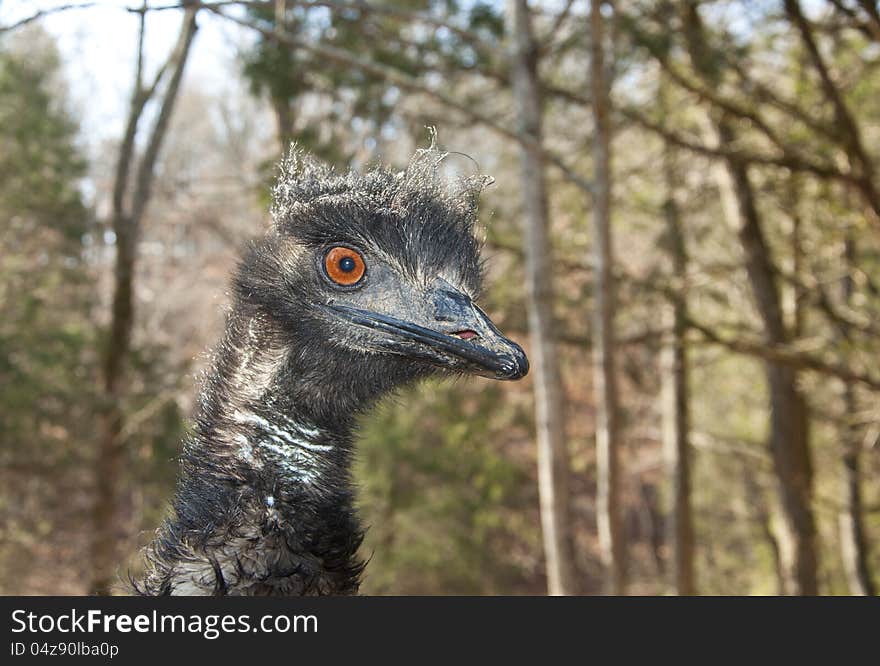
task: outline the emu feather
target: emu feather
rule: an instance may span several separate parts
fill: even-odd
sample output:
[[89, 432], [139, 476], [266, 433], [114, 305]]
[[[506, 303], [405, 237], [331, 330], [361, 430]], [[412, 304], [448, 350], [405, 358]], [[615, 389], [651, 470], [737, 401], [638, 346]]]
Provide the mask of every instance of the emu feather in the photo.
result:
[[[483, 177], [449, 181], [440, 174], [443, 153], [433, 148], [418, 152], [404, 172], [377, 168], [363, 174], [340, 174], [297, 152], [284, 161], [273, 194], [273, 224], [267, 235], [249, 246], [233, 279], [233, 300], [224, 335], [203, 382], [192, 435], [185, 441], [173, 511], [145, 551], [146, 573], [134, 588], [147, 595], [255, 595], [356, 594], [364, 565], [357, 553], [363, 534], [354, 510], [350, 469], [357, 419], [383, 396], [401, 386], [437, 374], [478, 374], [499, 379], [518, 379], [529, 367], [521, 348], [503, 336], [474, 302], [482, 285], [482, 267], [474, 232], [479, 194], [487, 179]], [[357, 266], [364, 272], [341, 284], [335, 277]], [[330, 271], [325, 262], [342, 255], [348, 258]]]

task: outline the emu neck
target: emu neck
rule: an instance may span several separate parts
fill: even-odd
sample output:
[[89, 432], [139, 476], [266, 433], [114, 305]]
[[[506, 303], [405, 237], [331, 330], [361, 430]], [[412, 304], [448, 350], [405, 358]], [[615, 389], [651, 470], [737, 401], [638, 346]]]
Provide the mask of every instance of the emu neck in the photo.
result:
[[305, 432], [317, 430], [322, 433], [343, 436], [350, 434], [359, 405], [335, 403], [331, 359], [310, 349], [294, 335], [285, 334], [278, 325], [258, 313], [248, 313], [239, 306], [229, 317], [225, 337], [215, 358], [214, 365], [203, 388], [198, 424], [200, 433], [208, 439], [225, 439], [224, 435], [230, 433], [239, 434], [249, 424], [256, 430], [265, 429], [265, 424], [251, 416], [255, 414], [268, 421], [276, 428], [298, 427]]
[[292, 332], [285, 332], [266, 318], [238, 306], [229, 316], [226, 334], [203, 385], [194, 433], [184, 447], [174, 515], [147, 553], [148, 571], [141, 588], [149, 594], [349, 594], [357, 592], [363, 564], [356, 555], [363, 534], [355, 515], [350, 476], [353, 431], [357, 416], [395, 383], [389, 378], [352, 388], [346, 378], [352, 376], [351, 359], [337, 358]]
[[319, 353], [293, 334], [287, 334], [263, 315], [250, 313], [240, 306], [229, 317], [226, 333], [202, 392], [201, 409], [197, 419], [194, 447], [201, 450], [208, 465], [213, 468], [217, 460], [224, 460], [237, 493], [240, 480], [245, 480], [247, 492], [254, 493], [277, 514], [293, 523], [301, 522], [301, 504], [306, 503], [324, 503], [350, 511], [350, 484], [349, 473], [353, 435], [357, 414], [372, 402], [369, 396], [354, 396], [334, 385], [336, 374], [326, 351]]

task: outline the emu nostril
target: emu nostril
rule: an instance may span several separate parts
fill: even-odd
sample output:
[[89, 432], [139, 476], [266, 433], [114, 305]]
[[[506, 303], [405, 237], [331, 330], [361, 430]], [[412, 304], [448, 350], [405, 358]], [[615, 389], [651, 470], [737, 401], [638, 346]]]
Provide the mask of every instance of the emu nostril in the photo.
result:
[[434, 295], [434, 317], [437, 322], [467, 322], [467, 318], [472, 316], [472, 304], [469, 298], [463, 294], [455, 291], [444, 289], [438, 289]]
[[466, 341], [478, 337], [478, 335], [475, 331], [467, 329], [467, 330], [458, 331], [449, 333], [451, 336], [459, 338]]

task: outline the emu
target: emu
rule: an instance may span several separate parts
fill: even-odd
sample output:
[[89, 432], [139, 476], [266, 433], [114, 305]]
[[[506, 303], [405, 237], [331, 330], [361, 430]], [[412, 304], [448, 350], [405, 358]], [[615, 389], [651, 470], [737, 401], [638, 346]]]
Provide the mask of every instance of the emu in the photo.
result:
[[204, 379], [192, 433], [184, 443], [179, 478], [171, 514], [145, 551], [146, 574], [133, 584], [137, 592], [148, 595], [356, 595], [365, 565], [357, 552], [364, 533], [355, 514], [350, 468], [358, 418], [385, 395], [399, 387], [436, 374], [475, 374], [502, 380], [522, 378], [529, 369], [522, 347], [504, 337], [475, 303], [483, 281], [480, 246], [474, 235], [477, 201], [487, 177], [445, 179], [440, 172], [444, 154], [433, 147], [418, 152], [402, 173], [379, 167], [362, 174], [339, 174], [296, 151], [283, 161], [273, 194], [272, 225], [266, 236], [248, 247], [233, 278], [232, 301], [224, 335]]

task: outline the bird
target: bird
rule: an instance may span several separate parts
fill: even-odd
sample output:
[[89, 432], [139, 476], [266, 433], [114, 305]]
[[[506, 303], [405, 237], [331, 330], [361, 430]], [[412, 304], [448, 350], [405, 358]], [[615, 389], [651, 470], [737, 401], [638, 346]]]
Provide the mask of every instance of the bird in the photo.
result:
[[481, 192], [492, 179], [484, 176], [448, 177], [443, 170], [446, 155], [432, 140], [430, 147], [417, 150], [402, 171], [381, 164], [362, 170], [338, 171], [295, 147], [281, 162], [272, 194], [270, 229], [244, 250], [232, 278], [225, 332], [204, 374], [192, 426], [183, 443], [176, 489], [169, 514], [143, 553], [144, 573], [129, 583], [141, 595], [357, 595], [366, 564], [357, 553], [365, 533], [356, 513], [351, 467], [359, 422], [379, 400], [403, 387], [434, 376], [476, 375], [511, 381], [526, 376], [530, 364], [521, 346], [504, 336], [476, 303], [483, 285], [484, 265], [475, 229]]

